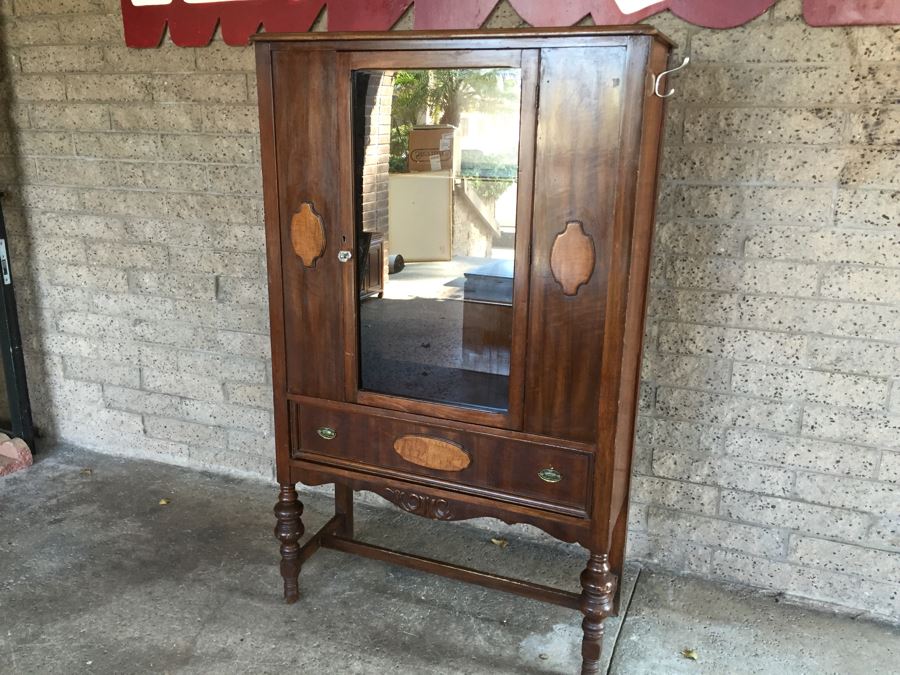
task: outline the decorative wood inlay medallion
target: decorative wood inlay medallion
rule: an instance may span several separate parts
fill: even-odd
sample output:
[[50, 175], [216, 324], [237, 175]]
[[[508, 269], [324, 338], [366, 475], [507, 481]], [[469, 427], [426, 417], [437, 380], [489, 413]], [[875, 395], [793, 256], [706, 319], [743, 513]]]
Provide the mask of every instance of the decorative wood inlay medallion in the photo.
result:
[[551, 271], [555, 280], [559, 283], [565, 295], [570, 296], [576, 295], [581, 286], [587, 283], [591, 278], [595, 264], [595, 252], [593, 239], [584, 232], [583, 225], [580, 221], [569, 221], [566, 226], [565, 230], [557, 235], [551, 250], [550, 261]]
[[468, 467], [471, 461], [469, 454], [458, 444], [450, 441], [428, 436], [406, 435], [397, 439], [393, 445], [395, 452], [407, 461], [417, 465], [432, 469], [444, 471], [460, 471]]
[[381, 494], [406, 512], [432, 519], [443, 520], [453, 520], [451, 505], [447, 500], [426, 495], [420, 495], [413, 492], [392, 488], [386, 488]]
[[302, 202], [299, 211], [292, 216], [290, 229], [292, 246], [296, 254], [301, 260], [305, 266], [310, 268], [315, 267], [316, 261], [324, 254], [326, 246], [326, 238], [323, 220], [311, 202]]

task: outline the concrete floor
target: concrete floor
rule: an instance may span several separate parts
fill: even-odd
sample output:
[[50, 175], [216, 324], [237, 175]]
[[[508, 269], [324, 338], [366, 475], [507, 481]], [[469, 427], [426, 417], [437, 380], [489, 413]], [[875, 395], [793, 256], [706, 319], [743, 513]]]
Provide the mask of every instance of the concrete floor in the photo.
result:
[[[276, 491], [271, 486], [142, 461], [125, 460], [67, 449], [41, 454], [35, 467], [0, 480], [0, 673], [224, 673], [241, 672], [473, 674], [577, 673], [581, 616], [571, 611], [331, 551], [319, 551], [302, 570], [302, 602], [293, 606], [282, 605], [271, 509]], [[874, 674], [899, 672], [900, 630], [778, 603], [773, 597], [631, 567], [626, 581], [627, 617], [608, 621], [606, 651], [610, 674], [716, 673], [797, 673]], [[511, 538], [507, 549], [490, 543], [491, 533], [462, 524], [433, 523], [393, 510], [359, 507], [357, 533], [367, 540], [574, 589], [585, 556], [578, 548]], [[305, 521], [309, 532], [328, 520], [331, 504], [323, 495], [307, 495]], [[691, 662], [680, 655], [683, 648], [696, 649], [700, 660]]]

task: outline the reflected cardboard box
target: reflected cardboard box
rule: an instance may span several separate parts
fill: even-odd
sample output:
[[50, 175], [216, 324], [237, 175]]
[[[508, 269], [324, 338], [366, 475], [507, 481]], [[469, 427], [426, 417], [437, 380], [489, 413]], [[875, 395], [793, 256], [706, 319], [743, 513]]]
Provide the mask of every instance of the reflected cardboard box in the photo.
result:
[[455, 142], [455, 136], [456, 128], [451, 125], [431, 125], [427, 126], [417, 126], [410, 130], [408, 144], [408, 168], [410, 172], [426, 172], [445, 171], [449, 170], [454, 174], [458, 173], [461, 153]]

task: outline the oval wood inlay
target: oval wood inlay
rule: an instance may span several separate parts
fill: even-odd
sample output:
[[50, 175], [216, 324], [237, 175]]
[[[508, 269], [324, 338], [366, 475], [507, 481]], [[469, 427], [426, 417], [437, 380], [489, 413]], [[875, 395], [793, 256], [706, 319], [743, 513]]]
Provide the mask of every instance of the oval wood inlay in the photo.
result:
[[559, 283], [565, 295], [570, 296], [576, 295], [581, 286], [587, 283], [591, 278], [595, 264], [595, 252], [593, 239], [584, 232], [583, 225], [580, 221], [569, 221], [566, 226], [565, 230], [557, 235], [552, 246], [550, 260], [551, 271], [555, 280]]
[[425, 436], [408, 435], [398, 438], [394, 443], [394, 450], [404, 459], [410, 462], [427, 468], [444, 471], [459, 471], [468, 467], [471, 461], [469, 454], [457, 443], [433, 437]]
[[318, 259], [324, 254], [326, 246], [326, 238], [323, 220], [310, 202], [303, 202], [298, 212], [292, 217], [290, 230], [293, 249], [306, 267], [314, 267]]

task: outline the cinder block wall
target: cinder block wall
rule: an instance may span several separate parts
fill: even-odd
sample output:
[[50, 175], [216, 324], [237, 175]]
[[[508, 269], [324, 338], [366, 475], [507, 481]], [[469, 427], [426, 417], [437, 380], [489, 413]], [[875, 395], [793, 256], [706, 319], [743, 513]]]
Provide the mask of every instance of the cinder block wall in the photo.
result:
[[[900, 70], [900, 40], [894, 28], [809, 29], [800, 18], [800, 0], [784, 0], [747, 27], [726, 31], [702, 30], [664, 14], [650, 20], [674, 38], [695, 63], [674, 84], [658, 226], [633, 495], [631, 556], [707, 577], [737, 581], [900, 621]], [[0, 184], [8, 188], [7, 209], [35, 412], [43, 433], [98, 450], [271, 476], [272, 438], [264, 254], [252, 50], [215, 44], [205, 49], [128, 50], [123, 46], [119, 0], [0, 0], [6, 56], [0, 125]], [[521, 21], [502, 4], [488, 24], [513, 27]]]

